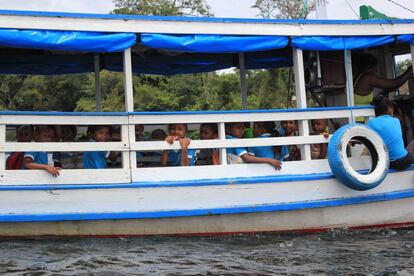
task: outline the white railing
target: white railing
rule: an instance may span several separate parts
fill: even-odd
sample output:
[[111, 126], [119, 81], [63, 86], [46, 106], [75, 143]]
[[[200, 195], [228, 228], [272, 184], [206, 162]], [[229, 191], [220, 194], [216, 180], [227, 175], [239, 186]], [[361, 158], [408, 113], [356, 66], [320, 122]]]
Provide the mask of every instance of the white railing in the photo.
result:
[[[322, 135], [281, 137], [267, 138], [269, 139], [252, 138], [225, 140], [225, 123], [236, 122], [277, 121], [288, 120], [306, 121], [314, 119], [326, 119], [349, 118], [351, 109], [345, 108], [274, 110], [220, 112], [153, 112], [111, 113], [70, 113], [48, 112], [0, 112], [0, 158], [1, 184], [80, 184], [103, 183], [129, 183], [134, 170], [146, 170], [142, 168], [136, 168], [136, 151], [154, 151], [174, 149], [180, 149], [178, 141], [171, 145], [163, 141], [135, 141], [134, 124], [151, 125], [163, 125], [177, 123], [197, 124], [202, 123], [218, 123], [219, 139], [211, 140], [192, 140], [189, 147], [195, 149], [215, 148], [220, 149], [222, 166], [226, 164], [226, 148], [233, 147], [242, 147], [280, 145], [305, 145], [328, 142]], [[21, 170], [17, 171], [5, 170], [5, 153], [10, 152], [39, 151], [56, 152], [63, 152], [104, 151], [102, 150], [122, 152], [122, 169], [106, 169], [92, 170], [88, 169], [74, 170], [63, 170], [58, 178], [52, 178], [47, 173], [34, 170]], [[6, 125], [75, 125], [79, 126], [96, 125], [121, 125], [121, 142], [74, 142], [26, 143], [10, 142], [6, 141]], [[353, 109], [353, 116], [374, 117], [374, 109], [367, 107]]]

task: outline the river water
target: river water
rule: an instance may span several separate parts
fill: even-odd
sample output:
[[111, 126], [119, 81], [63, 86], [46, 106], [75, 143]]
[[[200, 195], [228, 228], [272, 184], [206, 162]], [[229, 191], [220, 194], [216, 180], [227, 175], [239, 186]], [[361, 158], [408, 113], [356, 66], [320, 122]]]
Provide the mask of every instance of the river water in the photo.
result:
[[262, 234], [258, 235], [239, 235], [216, 237], [161, 237], [94, 239], [84, 238], [76, 239], [72, 238], [20, 240], [0, 240], [0, 274], [23, 275], [137, 275], [151, 274], [186, 275], [215, 275], [219, 274], [244, 275], [258, 274], [263, 275], [408, 275], [414, 275], [414, 229], [393, 230], [383, 229], [379, 230], [353, 231], [337, 230], [319, 234], [293, 235]]

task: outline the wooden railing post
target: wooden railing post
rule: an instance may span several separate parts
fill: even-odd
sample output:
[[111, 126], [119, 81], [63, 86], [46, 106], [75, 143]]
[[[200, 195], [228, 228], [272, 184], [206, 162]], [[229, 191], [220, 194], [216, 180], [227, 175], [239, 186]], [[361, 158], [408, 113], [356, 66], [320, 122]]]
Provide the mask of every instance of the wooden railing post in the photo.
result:
[[[303, 51], [299, 49], [293, 48], [293, 56], [294, 72], [296, 91], [296, 103], [298, 108], [307, 108], [306, 93], [303, 57]], [[304, 136], [309, 136], [309, 125], [308, 120], [302, 120], [298, 122], [299, 135]], [[298, 147], [300, 147], [302, 160], [311, 160], [310, 145], [302, 145]]]
[[[220, 122], [218, 127], [218, 131], [219, 139], [221, 140], [225, 140], [226, 138], [225, 127], [225, 123], [221, 122]], [[226, 148], [221, 148], [220, 151], [220, 161], [221, 165], [227, 165], [227, 155]]]

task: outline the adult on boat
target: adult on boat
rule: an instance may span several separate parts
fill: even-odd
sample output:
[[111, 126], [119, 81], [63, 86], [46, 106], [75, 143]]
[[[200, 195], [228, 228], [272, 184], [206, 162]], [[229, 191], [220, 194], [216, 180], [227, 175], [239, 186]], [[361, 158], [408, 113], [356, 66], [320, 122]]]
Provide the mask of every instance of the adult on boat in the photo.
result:
[[399, 76], [393, 79], [387, 79], [380, 76], [376, 73], [377, 60], [375, 57], [369, 54], [353, 54], [352, 57], [353, 70], [353, 74], [355, 78], [354, 83], [354, 90], [355, 94], [362, 96], [366, 96], [370, 94], [373, 88], [377, 88], [384, 89], [384, 92], [388, 92], [398, 88], [402, 86], [406, 81], [413, 77], [412, 66], [409, 66], [405, 72]]
[[[376, 95], [371, 103], [371, 104], [375, 106], [375, 113], [376, 117], [371, 119], [368, 124], [373, 129], [381, 136], [387, 147], [389, 152], [390, 164], [390, 168], [397, 170], [403, 170], [408, 168], [414, 161], [412, 157], [404, 147], [400, 122], [397, 118], [393, 117], [393, 104], [386, 96], [380, 95]], [[412, 145], [413, 142], [409, 143]]]

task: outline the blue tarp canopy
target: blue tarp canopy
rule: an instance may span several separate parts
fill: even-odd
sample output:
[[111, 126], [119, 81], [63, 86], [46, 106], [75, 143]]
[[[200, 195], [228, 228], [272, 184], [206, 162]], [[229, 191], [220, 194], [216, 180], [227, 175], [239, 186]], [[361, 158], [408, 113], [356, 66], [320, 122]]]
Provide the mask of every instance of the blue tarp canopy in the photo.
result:
[[[242, 36], [220, 35], [183, 35], [141, 34], [141, 40], [136, 47], [139, 51], [133, 51], [132, 56], [133, 73], [167, 75], [208, 72], [233, 67], [239, 67], [238, 53], [245, 53], [245, 69], [268, 69], [292, 66], [292, 55], [290, 46], [305, 50], [318, 50], [323, 51], [360, 49], [379, 46], [392, 43], [409, 43], [414, 44], [414, 35], [384, 36], [311, 36], [291, 37], [289, 42], [289, 38], [285, 36]], [[72, 32], [0, 29], [0, 46], [4, 47], [0, 53], [0, 74], [32, 74], [45, 75], [94, 72], [94, 53], [100, 53], [100, 68], [112, 71], [123, 71], [122, 54], [110, 52], [119, 52], [136, 44], [136, 35], [132, 33], [116, 33]]]
[[203, 34], [187, 35], [176, 35], [154, 34], [141, 34], [141, 44], [147, 47], [171, 51], [195, 53], [238, 53], [262, 51], [276, 49], [284, 48], [288, 45], [289, 39], [285, 36], [243, 36], [221, 35], [207, 35]]
[[115, 52], [122, 51], [136, 44], [136, 35], [133, 33], [107, 33], [87, 32], [65, 31], [33, 30], [0, 29], [0, 46], [16, 48], [38, 49], [60, 51], [76, 51], [102, 53], [107, 52]]
[[322, 51], [339, 50], [347, 50], [368, 48], [382, 45], [389, 44], [395, 41], [394, 36], [389, 35], [385, 36], [315, 36], [293, 37], [291, 42], [293, 47], [298, 48], [304, 50], [318, 50]]

